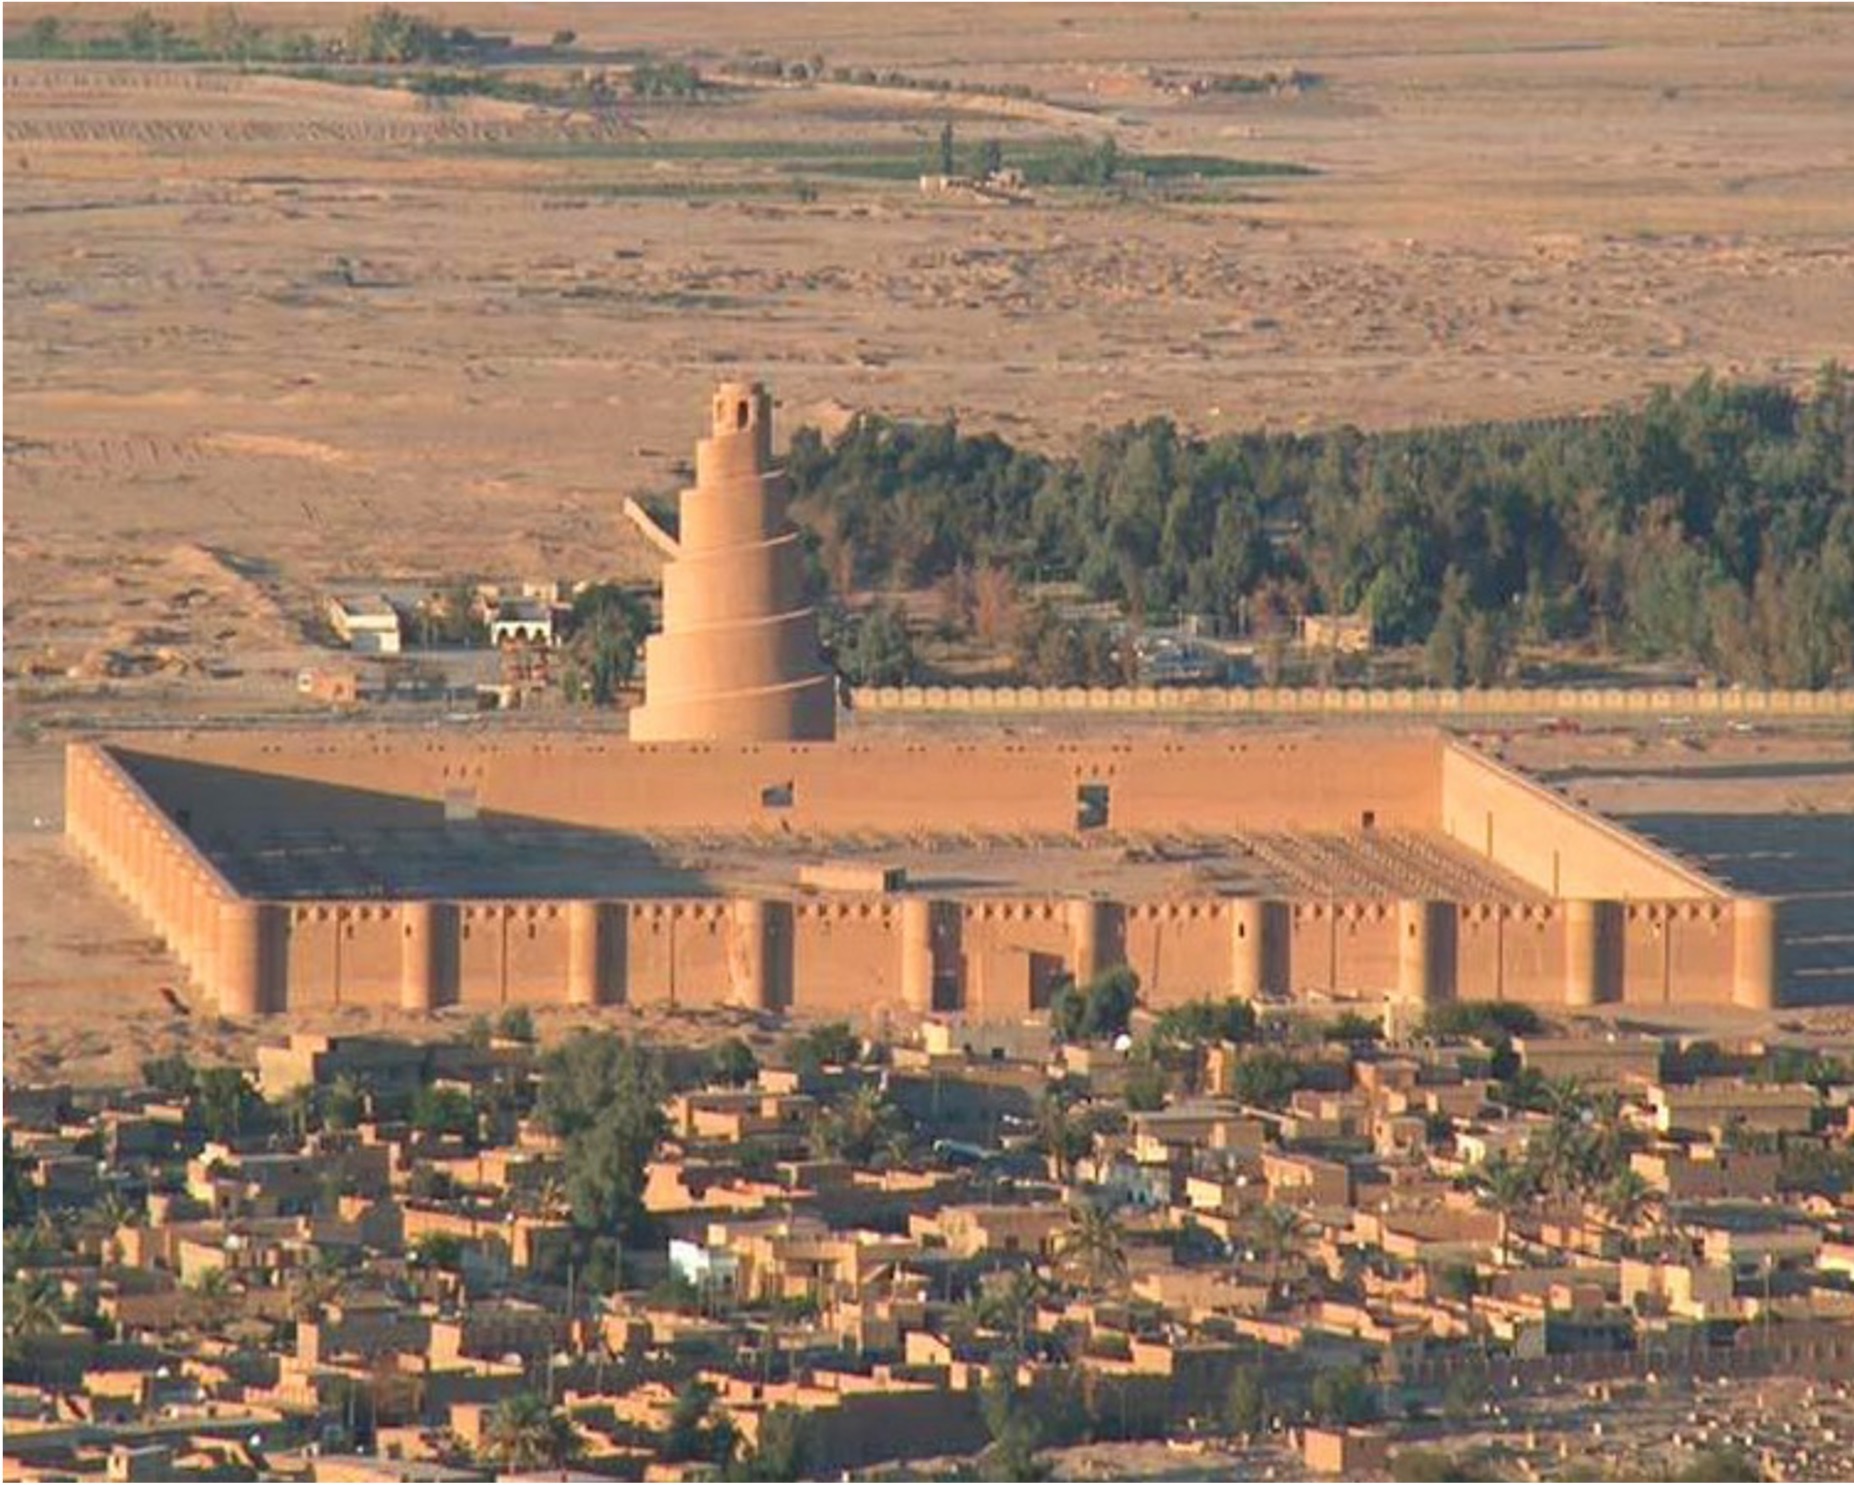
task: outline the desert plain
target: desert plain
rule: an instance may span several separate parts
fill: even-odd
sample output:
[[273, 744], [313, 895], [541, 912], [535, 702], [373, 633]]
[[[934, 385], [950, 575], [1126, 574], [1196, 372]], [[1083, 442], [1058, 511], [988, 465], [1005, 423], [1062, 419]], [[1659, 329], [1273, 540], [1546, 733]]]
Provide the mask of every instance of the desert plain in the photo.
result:
[[[623, 497], [675, 488], [717, 376], [765, 377], [785, 426], [837, 427], [856, 410], [939, 418], [1061, 453], [1092, 429], [1163, 414], [1194, 433], [1544, 417], [1634, 402], [1704, 371], [1806, 385], [1822, 361], [1854, 355], [1854, 10], [1837, 7], [1228, 7], [1205, 4], [1122, 7], [468, 6], [430, 12], [526, 43], [575, 32], [562, 75], [646, 54], [688, 62], [729, 87], [699, 102], [629, 98], [598, 116], [487, 98], [422, 99], [409, 90], [170, 63], [5, 62], [5, 1057], [8, 1076], [112, 1079], [176, 1045], [206, 1060], [245, 1052], [258, 1031], [189, 1006], [179, 969], [61, 843], [60, 748], [71, 737], [152, 726], [327, 720], [296, 697], [295, 674], [314, 660], [317, 601], [333, 584], [526, 576], [647, 580], [658, 557], [619, 514]], [[1516, 759], [1584, 783], [1589, 796], [1750, 889], [1805, 894], [1813, 1000], [1854, 993], [1854, 752], [1847, 732], [1656, 730], [1514, 741]], [[1011, 206], [922, 194], [908, 160], [929, 171], [949, 120], [963, 152], [996, 138], [1003, 156], [1113, 138], [1124, 160], [1188, 153], [1293, 168], [1122, 195], [1053, 187]], [[1300, 72], [1314, 82], [1250, 94], [1185, 96], [1180, 77]], [[752, 56], [825, 58], [826, 80], [793, 85], [723, 75]], [[339, 32], [339, 7], [242, 6], [264, 28]], [[829, 80], [838, 67], [952, 81], [948, 92]], [[1803, 1008], [1781, 1019], [1833, 1038], [1849, 1012]], [[130, 7], [92, 6], [85, 24], [109, 25]], [[55, 7], [14, 6], [8, 29]]]

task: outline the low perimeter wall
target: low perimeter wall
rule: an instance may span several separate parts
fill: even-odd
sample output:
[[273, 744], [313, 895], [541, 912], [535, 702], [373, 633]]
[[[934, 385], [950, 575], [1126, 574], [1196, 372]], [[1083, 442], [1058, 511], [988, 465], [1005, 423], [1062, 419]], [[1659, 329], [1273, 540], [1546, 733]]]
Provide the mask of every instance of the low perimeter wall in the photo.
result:
[[[937, 898], [909, 893], [794, 897], [412, 901], [263, 901], [239, 896], [110, 749], [74, 744], [66, 761], [69, 839], [160, 933], [226, 1015], [346, 1005], [397, 1005], [411, 1010], [542, 1002], [692, 1006], [727, 1004], [830, 1014], [945, 1011], [1006, 1018], [1042, 1007], [1065, 975], [1083, 979], [1122, 962], [1135, 968], [1153, 1007], [1205, 996], [1386, 998], [1416, 1005], [1462, 997], [1570, 1005], [1776, 1004], [1780, 986], [1778, 905], [1728, 896], [1713, 883], [1468, 748], [1430, 738], [1430, 782], [1411, 774], [1406, 742], [1386, 746], [1407, 778], [1393, 790], [1416, 822], [1448, 832], [1539, 886], [1547, 850], [1562, 896], [1548, 903], [1281, 899], [1210, 896], [1129, 903], [1090, 898]], [[189, 761], [180, 800], [160, 796], [192, 828], [266, 806], [254, 770], [220, 774]], [[331, 777], [366, 774], [359, 809], [418, 803], [384, 790], [394, 773], [389, 748], [360, 744], [309, 760]], [[1195, 787], [1217, 798], [1213, 818], [1241, 808], [1243, 759], [1235, 754], [1229, 778], [1200, 776]], [[704, 748], [681, 758], [647, 749], [602, 765], [649, 778], [648, 759], [728, 767]], [[406, 744], [439, 793], [461, 767], [422, 743]], [[1270, 791], [1284, 786], [1274, 768], [1311, 756], [1273, 751], [1249, 755]], [[1193, 805], [1181, 792], [1140, 793], [1144, 808], [1172, 819]], [[770, 764], [792, 763], [752, 747], [739, 783], [756, 785]], [[1073, 758], [1064, 752], [1052, 809], [1073, 797]], [[296, 760], [275, 756], [270, 783], [287, 790]], [[945, 787], [948, 759], [911, 760]], [[570, 769], [556, 765], [550, 791], [570, 792]], [[728, 799], [701, 812], [706, 821], [728, 820]], [[822, 781], [816, 750], [797, 750]], [[860, 806], [884, 818], [879, 797]], [[161, 755], [136, 753], [138, 769]]]
[[871, 712], [1083, 713], [1199, 712], [1332, 718], [1358, 715], [1395, 719], [1483, 717], [1654, 717], [1810, 719], [1854, 717], [1854, 691], [1656, 688], [1558, 688], [1390, 689], [1355, 687], [1124, 687], [909, 686], [857, 688], [852, 695], [853, 709]]

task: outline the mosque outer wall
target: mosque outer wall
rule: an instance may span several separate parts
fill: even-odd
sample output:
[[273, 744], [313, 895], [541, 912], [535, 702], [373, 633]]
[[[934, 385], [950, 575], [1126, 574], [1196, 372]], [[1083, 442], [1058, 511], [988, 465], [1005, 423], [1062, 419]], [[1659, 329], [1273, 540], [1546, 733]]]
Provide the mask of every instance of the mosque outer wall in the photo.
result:
[[[1131, 963], [1156, 1007], [1204, 995], [1385, 997], [1409, 1003], [1501, 998], [1547, 1005], [1777, 1004], [1780, 982], [1778, 905], [1737, 897], [1652, 847], [1461, 744], [1432, 733], [1333, 738], [1108, 739], [1070, 743], [631, 744], [573, 739], [451, 742], [196, 736], [120, 748], [75, 744], [67, 752], [67, 832], [74, 845], [152, 923], [226, 1015], [356, 1004], [424, 1008], [539, 1003], [762, 1006], [836, 1015], [940, 1010], [1003, 1018], [1040, 1006], [1060, 976]], [[936, 899], [915, 895], [607, 900], [265, 901], [240, 897], [165, 811], [206, 833], [260, 810], [279, 823], [433, 824], [463, 798], [483, 817], [647, 830], [788, 823], [793, 830], [1072, 830], [1082, 786], [1107, 787], [1110, 829], [1331, 830], [1376, 826], [1440, 829], [1549, 893], [1549, 903], [1211, 898], [1127, 902], [1031, 897]]]

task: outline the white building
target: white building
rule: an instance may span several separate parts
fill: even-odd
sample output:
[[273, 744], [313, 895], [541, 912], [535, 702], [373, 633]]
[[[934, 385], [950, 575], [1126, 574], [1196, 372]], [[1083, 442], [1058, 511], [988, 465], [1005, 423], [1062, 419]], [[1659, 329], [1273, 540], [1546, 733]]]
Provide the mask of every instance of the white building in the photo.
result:
[[553, 647], [556, 636], [554, 609], [551, 604], [531, 597], [502, 599], [487, 608], [486, 620], [492, 646], [499, 647], [510, 642], [523, 642], [538, 646]]
[[376, 594], [354, 596], [338, 596], [328, 599], [328, 613], [331, 625], [342, 642], [357, 653], [397, 655], [401, 652], [401, 631], [398, 613], [384, 597]]

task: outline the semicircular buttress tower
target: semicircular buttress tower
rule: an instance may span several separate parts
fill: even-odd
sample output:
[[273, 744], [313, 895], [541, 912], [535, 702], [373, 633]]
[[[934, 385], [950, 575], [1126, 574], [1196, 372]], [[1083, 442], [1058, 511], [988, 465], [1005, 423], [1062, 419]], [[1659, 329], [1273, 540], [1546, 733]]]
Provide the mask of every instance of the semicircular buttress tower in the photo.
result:
[[654, 536], [670, 557], [663, 572], [663, 630], [645, 643], [645, 702], [630, 715], [633, 741], [830, 741], [835, 737], [835, 679], [821, 658], [815, 613], [805, 601], [800, 535], [787, 517], [786, 476], [771, 465], [771, 399], [760, 383], [722, 383], [713, 396], [711, 434], [697, 443], [695, 485], [680, 494], [678, 537]]

